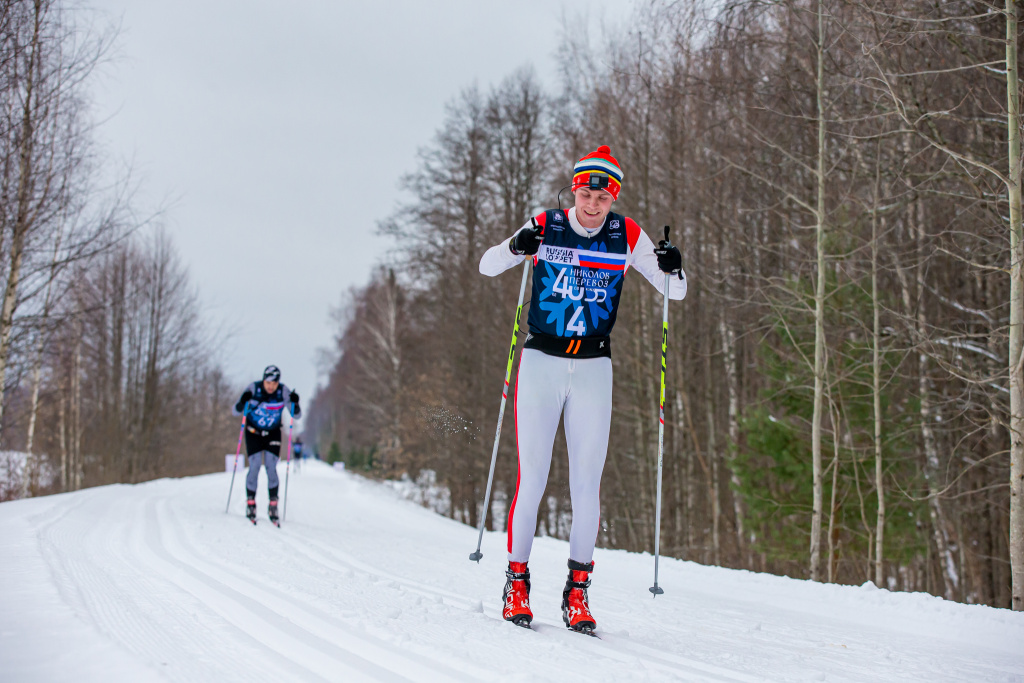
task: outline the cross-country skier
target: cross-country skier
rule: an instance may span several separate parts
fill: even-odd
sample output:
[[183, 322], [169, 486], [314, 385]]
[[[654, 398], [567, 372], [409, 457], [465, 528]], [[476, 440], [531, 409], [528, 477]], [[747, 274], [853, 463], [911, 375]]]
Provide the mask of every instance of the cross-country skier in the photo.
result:
[[288, 405], [293, 417], [301, 417], [298, 394], [280, 382], [280, 371], [277, 366], [271, 365], [264, 370], [262, 381], [253, 382], [244, 390], [234, 408], [234, 415], [246, 414], [245, 439], [249, 462], [249, 470], [246, 481], [247, 497], [247, 518], [255, 523], [256, 515], [255, 499], [260, 467], [265, 465], [267, 472], [269, 500], [268, 516], [271, 522], [278, 524], [278, 496], [279, 480], [276, 469], [280, 453], [283, 409]]
[[300, 470], [303, 458], [303, 445], [301, 436], [295, 438], [293, 445], [293, 452], [292, 456], [296, 466], [297, 474]]
[[588, 594], [600, 514], [599, 488], [608, 445], [612, 407], [612, 372], [610, 338], [626, 272], [633, 267], [662, 293], [666, 274], [670, 274], [669, 298], [682, 300], [688, 289], [679, 249], [662, 239], [657, 248], [636, 222], [610, 210], [620, 191], [624, 173], [606, 145], [576, 162], [571, 186], [575, 206], [566, 211], [552, 209], [541, 213], [506, 240], [485, 252], [478, 267], [483, 275], [495, 276], [532, 257], [532, 296], [528, 319], [529, 331], [521, 356], [515, 394], [515, 414], [519, 467], [517, 488], [508, 517], [508, 566], [504, 591], [503, 618], [527, 627], [533, 618], [529, 603], [530, 579], [528, 564], [541, 501], [547, 481], [556, 429], [563, 413], [568, 452], [572, 513], [567, 581], [563, 590], [562, 613], [567, 628], [592, 634], [597, 622], [589, 610]]

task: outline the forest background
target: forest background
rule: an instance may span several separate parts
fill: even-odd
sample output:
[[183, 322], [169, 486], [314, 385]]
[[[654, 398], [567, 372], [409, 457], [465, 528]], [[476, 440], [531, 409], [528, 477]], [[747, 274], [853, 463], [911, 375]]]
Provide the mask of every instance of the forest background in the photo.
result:
[[[479, 523], [518, 280], [514, 274], [485, 279], [477, 270], [479, 257], [542, 208], [556, 206], [574, 159], [607, 143], [626, 171], [618, 211], [636, 218], [655, 240], [666, 223], [682, 249], [691, 292], [671, 308], [661, 551], [687, 560], [830, 581], [929, 591], [952, 600], [1024, 608], [1024, 473], [1019, 82], [1017, 2], [798, 1], [641, 2], [632, 21], [594, 42], [569, 22], [557, 50], [564, 76], [549, 92], [526, 67], [488, 91], [471, 86], [452, 100], [446, 120], [401, 187], [411, 199], [378, 225], [395, 245], [370, 282], [348, 293], [337, 311], [337, 346], [324, 357], [327, 381], [306, 410], [306, 442], [374, 477], [417, 481], [440, 511], [470, 525]], [[201, 321], [195, 292], [158, 215], [141, 215], [132, 203], [133, 181], [101, 182], [108, 161], [96, 146], [86, 87], [113, 36], [82, 29], [57, 0], [0, 0], [0, 445], [6, 454], [0, 499], [209, 471], [215, 456], [233, 451], [237, 425], [225, 409], [235, 393], [217, 361], [218, 337]], [[603, 483], [601, 546], [634, 550], [654, 549], [660, 303], [654, 289], [638, 281], [625, 289], [616, 330], [614, 426]], [[559, 437], [538, 533], [565, 538], [571, 521], [564, 440]], [[506, 430], [498, 460], [490, 527], [502, 530], [517, 476], [514, 437]]]
[[225, 335], [203, 321], [197, 293], [158, 211], [141, 212], [135, 198], [139, 182], [98, 144], [90, 85], [109, 56], [117, 31], [100, 28], [92, 12], [54, 0], [0, 0], [0, 317], [0, 501], [118, 482], [132, 483], [162, 477], [207, 472], [224, 461], [219, 456], [233, 450], [238, 425], [228, 410], [237, 390], [224, 376], [218, 352]]
[[[377, 477], [417, 481], [440, 511], [471, 526], [479, 523], [519, 277], [481, 277], [478, 258], [542, 208], [555, 207], [575, 159], [607, 143], [626, 173], [617, 211], [635, 218], [654, 240], [670, 224], [691, 283], [686, 301], [670, 306], [662, 552], [686, 560], [844, 583], [864, 583], [1004, 607], [1024, 608], [1024, 517], [1021, 513], [1022, 407], [1019, 27], [1016, 2], [801, 1], [642, 2], [630, 24], [595, 42], [568, 25], [558, 51], [563, 77], [558, 88], [546, 92], [528, 67], [487, 91], [470, 86], [452, 100], [444, 123], [401, 186], [412, 198], [378, 226], [395, 244], [369, 283], [348, 293], [337, 311], [337, 346], [325, 355], [328, 380], [307, 410], [306, 437], [324, 456]], [[614, 418], [602, 489], [601, 547], [654, 550], [660, 312], [658, 293], [635, 277], [622, 296], [616, 332]], [[566, 538], [571, 520], [564, 438], [558, 437], [537, 533]], [[498, 457], [489, 527], [501, 531], [516, 481], [515, 439], [507, 428]]]

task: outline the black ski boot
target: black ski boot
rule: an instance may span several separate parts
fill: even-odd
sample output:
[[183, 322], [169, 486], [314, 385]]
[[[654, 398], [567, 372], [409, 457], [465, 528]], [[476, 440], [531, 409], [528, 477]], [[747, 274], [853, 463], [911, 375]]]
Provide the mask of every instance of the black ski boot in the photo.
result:
[[249, 521], [251, 521], [255, 526], [256, 522], [256, 503], [254, 497], [247, 498], [247, 504], [246, 516]]
[[271, 522], [276, 526], [280, 526], [278, 514], [278, 500], [275, 498], [271, 498], [269, 502], [268, 512], [268, 516]]

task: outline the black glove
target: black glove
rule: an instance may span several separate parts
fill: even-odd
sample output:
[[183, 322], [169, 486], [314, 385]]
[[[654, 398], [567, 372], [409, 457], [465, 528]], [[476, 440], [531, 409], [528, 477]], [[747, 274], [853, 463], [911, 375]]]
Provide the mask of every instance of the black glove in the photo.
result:
[[543, 236], [543, 227], [538, 224], [535, 218], [531, 218], [531, 226], [522, 229], [511, 240], [509, 246], [511, 253], [518, 255], [534, 255], [538, 252]]
[[658, 242], [658, 246], [654, 251], [657, 257], [659, 269], [666, 274], [677, 274], [682, 280], [682, 259], [679, 249], [668, 241], [668, 226], [665, 227], [665, 239]]
[[292, 390], [289, 395], [289, 402], [297, 406], [299, 403], [300, 398], [298, 393], [296, 391]]
[[244, 409], [246, 404], [253, 396], [252, 392], [247, 389], [243, 393], [238, 401], [235, 406], [235, 411], [241, 413]]

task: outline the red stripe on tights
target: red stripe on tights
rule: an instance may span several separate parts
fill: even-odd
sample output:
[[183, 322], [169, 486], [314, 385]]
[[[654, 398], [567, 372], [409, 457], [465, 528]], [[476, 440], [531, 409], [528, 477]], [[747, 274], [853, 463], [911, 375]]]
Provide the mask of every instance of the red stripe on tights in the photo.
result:
[[518, 386], [522, 360], [521, 354], [519, 367], [517, 373], [515, 388], [514, 409], [515, 430], [516, 434], [517, 462], [517, 475], [516, 492], [510, 507], [509, 512], [507, 534], [507, 550], [511, 555], [513, 540], [513, 524], [515, 508], [517, 502], [521, 476], [521, 462], [519, 445], [518, 426]]

